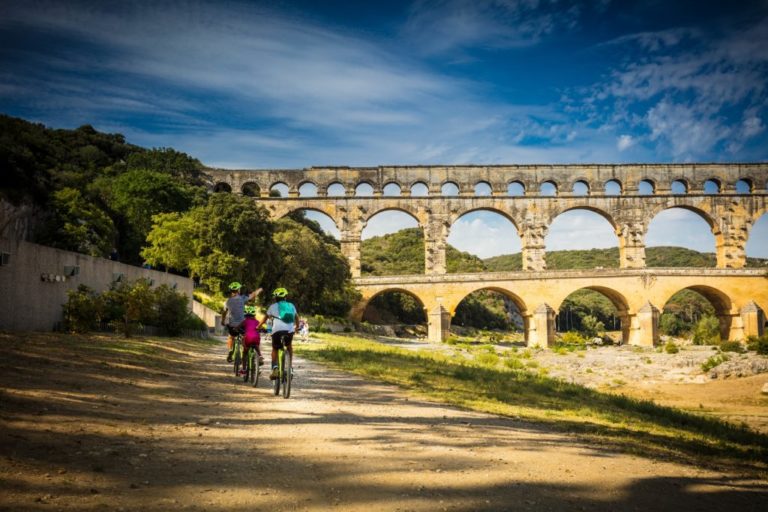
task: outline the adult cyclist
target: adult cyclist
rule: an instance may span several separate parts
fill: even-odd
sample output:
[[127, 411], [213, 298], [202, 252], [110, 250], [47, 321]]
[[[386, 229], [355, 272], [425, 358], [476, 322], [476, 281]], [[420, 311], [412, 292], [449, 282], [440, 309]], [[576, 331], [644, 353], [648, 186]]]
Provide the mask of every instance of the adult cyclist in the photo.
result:
[[232, 362], [234, 343], [234, 337], [239, 334], [239, 327], [245, 318], [245, 304], [253, 299], [261, 293], [262, 287], [249, 294], [241, 294], [242, 284], [238, 282], [231, 282], [228, 287], [230, 292], [230, 296], [226, 301], [224, 310], [222, 316], [222, 325], [228, 330], [228, 338], [227, 342], [228, 348], [227, 362]]
[[275, 301], [267, 310], [263, 318], [261, 323], [265, 324], [268, 317], [273, 319], [271, 340], [272, 338], [272, 345], [271, 359], [272, 371], [269, 379], [275, 380], [278, 376], [277, 352], [282, 343], [292, 357], [292, 340], [298, 325], [299, 321], [298, 313], [295, 305], [287, 300], [288, 291], [284, 288], [276, 288], [273, 293]]

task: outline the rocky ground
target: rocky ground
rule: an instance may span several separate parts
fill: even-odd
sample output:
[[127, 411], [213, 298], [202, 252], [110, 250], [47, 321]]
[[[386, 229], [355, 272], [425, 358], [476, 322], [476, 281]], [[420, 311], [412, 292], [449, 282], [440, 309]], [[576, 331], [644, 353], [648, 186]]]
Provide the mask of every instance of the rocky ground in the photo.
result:
[[[222, 344], [202, 345], [171, 340], [137, 340], [113, 350], [100, 350], [100, 339], [64, 343], [53, 334], [21, 338], [0, 333], [0, 510], [201, 510], [416, 511], [449, 510], [721, 510], [762, 511], [768, 509], [768, 483], [749, 468], [716, 463], [704, 468], [685, 460], [629, 454], [615, 446], [588, 444], [576, 437], [536, 424], [471, 412], [426, 401], [392, 386], [378, 384], [300, 360], [294, 394], [289, 400], [273, 396], [265, 383], [255, 389], [229, 374]], [[614, 360], [625, 389], [642, 388], [630, 370], [634, 367], [661, 386], [698, 386], [695, 403], [705, 395], [717, 395], [712, 385], [754, 382], [759, 387], [767, 375], [695, 383], [668, 381], [641, 358], [680, 362], [677, 369], [694, 368], [696, 363], [681, 363], [695, 352], [674, 359], [662, 354], [594, 349], [582, 355], [534, 354], [541, 367], [551, 360], [551, 372], [585, 373], [618, 374], [606, 361]]]

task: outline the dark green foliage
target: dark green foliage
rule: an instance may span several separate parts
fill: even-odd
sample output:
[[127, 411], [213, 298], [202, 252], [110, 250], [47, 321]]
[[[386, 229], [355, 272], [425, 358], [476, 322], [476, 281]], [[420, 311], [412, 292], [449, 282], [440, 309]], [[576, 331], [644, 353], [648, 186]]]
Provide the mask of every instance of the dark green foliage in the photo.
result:
[[85, 285], [80, 284], [76, 290], [70, 290], [67, 294], [68, 298], [67, 302], [63, 305], [64, 328], [69, 332], [82, 333], [88, 332], [97, 327], [101, 320], [104, 310], [104, 303], [101, 296]]
[[[560, 307], [556, 324], [560, 332], [576, 331], [592, 338], [604, 329], [615, 330], [620, 327], [620, 321], [616, 315], [616, 309], [613, 303], [602, 293], [588, 289], [580, 289], [570, 295], [565, 299]], [[598, 328], [601, 323], [603, 328]], [[588, 321], [587, 317], [592, 317]]]
[[114, 223], [108, 214], [77, 190], [68, 187], [54, 192], [50, 202], [47, 220], [38, 230], [37, 239], [39, 243], [62, 249], [100, 257], [108, 256], [114, 244], [117, 233]]
[[340, 247], [340, 242], [334, 237], [324, 231], [319, 223], [306, 217], [304, 210], [296, 210], [287, 215], [287, 217], [294, 221], [303, 225], [312, 230], [315, 234], [321, 238], [324, 243]]
[[164, 284], [154, 289], [155, 317], [152, 323], [162, 329], [165, 334], [172, 336], [178, 336], [190, 322], [189, 318], [193, 316], [189, 311], [189, 300], [185, 295]]
[[671, 313], [664, 313], [660, 316], [659, 325], [661, 333], [670, 336], [678, 336], [683, 334], [691, 327], [687, 324], [676, 315]]
[[749, 350], [753, 350], [762, 355], [768, 355], [768, 332], [759, 337], [755, 336], [750, 336], [747, 341], [747, 347]]
[[104, 320], [114, 327], [116, 331], [129, 337], [135, 332], [138, 325], [152, 325], [154, 317], [154, 294], [148, 281], [144, 279], [140, 279], [134, 282], [125, 281], [114, 284], [112, 288], [102, 295], [105, 305], [105, 311]]
[[41, 124], [35, 124], [5, 115], [0, 115], [0, 168], [2, 175], [0, 182], [0, 195], [17, 205], [28, 200], [43, 206], [54, 191], [64, 187], [83, 188], [102, 172], [103, 168], [119, 162], [132, 152], [143, 150], [126, 142], [121, 134], [106, 134], [98, 132], [87, 124], [75, 130], [50, 129]]
[[745, 351], [745, 347], [738, 341], [723, 341], [719, 347], [722, 352], [729, 352], [742, 353]]
[[419, 228], [408, 228], [391, 234], [375, 237], [362, 241], [361, 248], [361, 271], [363, 275], [401, 275], [424, 274], [425, 261], [423, 231]]
[[185, 183], [196, 186], [205, 186], [203, 171], [204, 167], [200, 161], [182, 152], [169, 148], [152, 148], [154, 149], [131, 153], [126, 160], [125, 165], [127, 170], [143, 170], [154, 171], [178, 178]]
[[328, 241], [328, 237], [324, 236], [308, 226], [308, 222], [297, 222], [290, 218], [284, 218], [277, 222], [274, 238], [276, 246], [280, 253], [279, 264], [269, 275], [272, 285], [288, 288], [290, 300], [298, 306], [300, 315], [320, 313], [335, 316], [343, 316], [347, 314], [353, 303], [359, 299], [359, 294], [352, 284], [348, 263], [337, 244]]
[[692, 340], [695, 345], [720, 345], [721, 341], [719, 320], [714, 316], [707, 315], [702, 318], [695, 325], [692, 334]]
[[461, 301], [456, 310], [452, 323], [460, 326], [484, 329], [513, 330], [515, 327], [510, 317], [505, 299], [500, 293], [487, 290], [482, 290], [471, 294]]
[[446, 268], [448, 273], [462, 273], [483, 272], [487, 270], [487, 268], [482, 259], [469, 253], [460, 251], [450, 245], [447, 245], [446, 250]]
[[425, 324], [427, 320], [423, 306], [419, 301], [412, 296], [408, 294], [400, 292], [386, 292], [378, 295], [371, 300], [365, 312], [363, 320], [376, 324], [389, 324], [400, 323], [412, 325], [421, 324]]

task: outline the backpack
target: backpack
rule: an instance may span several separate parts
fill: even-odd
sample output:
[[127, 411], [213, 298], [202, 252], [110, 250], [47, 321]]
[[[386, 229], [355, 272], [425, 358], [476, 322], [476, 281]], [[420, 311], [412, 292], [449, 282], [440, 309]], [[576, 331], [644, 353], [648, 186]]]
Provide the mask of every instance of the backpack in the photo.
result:
[[278, 309], [279, 319], [283, 322], [287, 324], [291, 324], [295, 322], [296, 311], [295, 306], [291, 303], [284, 301], [279, 301], [278, 304]]

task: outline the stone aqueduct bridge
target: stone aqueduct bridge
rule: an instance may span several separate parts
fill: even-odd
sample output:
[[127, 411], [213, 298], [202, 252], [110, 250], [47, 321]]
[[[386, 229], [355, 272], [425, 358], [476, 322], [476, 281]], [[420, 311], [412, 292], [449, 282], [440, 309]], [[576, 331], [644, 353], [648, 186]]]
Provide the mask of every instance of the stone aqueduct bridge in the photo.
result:
[[[419, 298], [427, 311], [429, 339], [442, 340], [447, 336], [451, 317], [461, 300], [474, 291], [488, 288], [502, 293], [515, 302], [523, 316], [528, 346], [553, 344], [556, 311], [567, 296], [581, 287], [599, 291], [611, 300], [618, 310], [625, 343], [648, 346], [658, 342], [658, 321], [660, 310], [673, 294], [687, 287], [699, 292], [711, 302], [719, 317], [723, 336], [735, 341], [763, 332], [768, 300], [768, 275], [765, 269], [745, 269], [745, 246], [752, 226], [768, 209], [768, 163], [751, 164], [429, 166], [400, 166], [365, 168], [332, 167], [297, 170], [208, 170], [213, 190], [249, 194], [276, 219], [296, 210], [315, 210], [332, 217], [340, 231], [342, 252], [349, 260], [354, 280], [363, 297], [351, 314], [359, 320], [370, 299], [386, 291], [401, 291]], [[513, 222], [522, 241], [523, 271], [500, 273], [446, 274], [446, 242], [451, 225], [462, 215], [479, 210], [495, 211]], [[585, 209], [601, 215], [613, 226], [619, 242], [620, 269], [546, 271], [545, 237], [551, 222], [561, 213], [575, 209]], [[361, 232], [370, 218], [388, 209], [402, 211], [416, 218], [425, 235], [425, 275], [360, 277]], [[645, 268], [645, 236], [652, 219], [660, 212], [674, 206], [698, 213], [709, 225], [716, 241], [717, 269]], [[369, 184], [373, 193], [363, 197], [354, 194], [360, 184]], [[288, 197], [270, 197], [270, 190], [277, 186], [288, 190]], [[452, 182], [459, 194], [443, 196], [443, 187]], [[607, 182], [614, 182], [621, 190], [609, 196], [605, 191]], [[541, 191], [545, 182], [554, 186], [555, 195], [544, 195]], [[578, 182], [586, 186], [587, 194], [577, 195], [572, 192]], [[305, 196], [306, 184], [314, 185], [312, 197]], [[491, 194], [478, 195], [478, 183]], [[522, 194], [510, 195], [511, 190], [522, 190]]]

